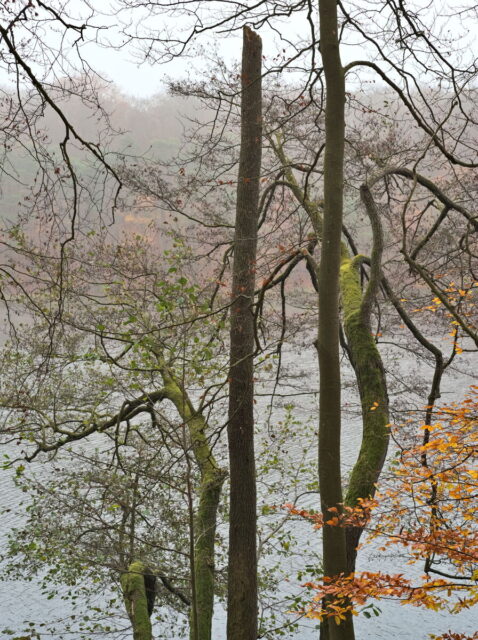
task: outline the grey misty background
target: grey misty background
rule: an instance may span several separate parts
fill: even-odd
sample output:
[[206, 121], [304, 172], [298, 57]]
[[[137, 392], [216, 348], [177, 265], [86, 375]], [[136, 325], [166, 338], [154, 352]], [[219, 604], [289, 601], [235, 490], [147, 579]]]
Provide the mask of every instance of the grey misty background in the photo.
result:
[[[111, 85], [99, 90], [99, 102], [110, 119], [111, 132], [108, 136], [108, 149], [111, 154], [110, 160], [114, 162], [115, 154], [123, 154], [167, 161], [178, 152], [184, 127], [184, 117], [192, 117], [197, 111], [196, 101], [172, 97], [162, 92], [150, 98], [136, 99], [123, 93], [116, 86]], [[25, 200], [31, 193], [32, 181], [38, 170], [35, 160], [26, 149], [19, 149], [17, 145], [9, 153], [4, 164], [1, 179], [1, 204], [0, 214], [2, 222], [8, 221], [15, 222], [27, 204]], [[85, 139], [96, 143], [107, 124], [101, 114], [83, 103], [79, 98], [74, 96], [61, 105], [65, 112]], [[48, 138], [45, 144], [51, 153], [57, 156], [59, 165], [63, 164], [58, 145], [62, 138], [64, 132], [57, 116], [48, 106], [38, 125]], [[76, 160], [81, 160], [81, 154], [78, 151], [71, 153]]]
[[[208, 120], [212, 114], [194, 98], [174, 97], [163, 92], [149, 98], [135, 99], [122, 93], [117, 87], [111, 85], [99, 90], [99, 101], [110, 118], [111, 129], [115, 132], [109, 141], [110, 160], [119, 162], [124, 154], [127, 162], [134, 164], [136, 157], [147, 163], [176, 161], [184, 143], [183, 133], [190, 125], [188, 121]], [[384, 615], [369, 621], [362, 617], [357, 620], [357, 629], [362, 637], [371, 632], [376, 640], [399, 637], [403, 640], [415, 640], [427, 633], [440, 632], [451, 627], [457, 631], [474, 631], [477, 627], [473, 612], [466, 612], [450, 619], [446, 614], [400, 607], [397, 603], [380, 603]], [[56, 598], [50, 600], [40, 593], [35, 581], [20, 580], [0, 582], [0, 629], [7, 627], [19, 633], [24, 620], [49, 621], [68, 615], [67, 604]], [[0, 215], [2, 223], [13, 224], [27, 211], [33, 179], [37, 171], [34, 160], [27, 151], [14, 148], [9, 154], [5, 168], [11, 176], [3, 174], [1, 184]], [[116, 212], [115, 231], [145, 233], [149, 222], [163, 222], [163, 212], [153, 206], [146, 216], [141, 210], [129, 209], [127, 196]], [[21, 495], [12, 482], [11, 473], [4, 472], [0, 478], [1, 508], [9, 509], [0, 522], [0, 540], [5, 540], [10, 528], [22, 522], [17, 512]], [[95, 141], [105, 124], [77, 98], [71, 98], [63, 107], [84, 138]], [[344, 420], [344, 466], [350, 468], [354, 461], [359, 441], [358, 421], [351, 418]], [[40, 126], [48, 137], [47, 146], [58, 154], [58, 143], [62, 135], [57, 117], [47, 109]], [[463, 366], [463, 371], [456, 371], [454, 380], [449, 379], [446, 393], [460, 395], [472, 381]], [[304, 370], [307, 362], [315, 373], [315, 353], [312, 349], [305, 354], [288, 353], [288, 364]], [[413, 359], [401, 358], [390, 349], [389, 356], [395, 358], [400, 375], [409, 376], [412, 369], [417, 373]], [[223, 610], [218, 605], [214, 638], [223, 638], [225, 618]], [[365, 100], [370, 104], [382, 104], [388, 95], [379, 90], [365, 94]], [[373, 548], [360, 560], [363, 569], [376, 567], [377, 553]], [[307, 640], [318, 637], [312, 620], [297, 636]], [[382, 562], [391, 573], [401, 571], [400, 557]], [[46, 475], [51, 471], [49, 462], [42, 465], [35, 463], [35, 472]], [[345, 393], [345, 401], [352, 404], [357, 402], [355, 390], [348, 388]], [[2, 310], [1, 342], [7, 337], [6, 319]], [[305, 530], [310, 543], [319, 547], [319, 541], [310, 530]], [[81, 167], [81, 154], [73, 151], [73, 156]], [[304, 407], [304, 415], [311, 415], [314, 406]], [[369, 238], [366, 230], [360, 239], [366, 243]], [[315, 459], [315, 445], [311, 444], [311, 459]], [[315, 378], [309, 374], [309, 385], [315, 386]], [[415, 134], [408, 128], [409, 139], [412, 143]]]

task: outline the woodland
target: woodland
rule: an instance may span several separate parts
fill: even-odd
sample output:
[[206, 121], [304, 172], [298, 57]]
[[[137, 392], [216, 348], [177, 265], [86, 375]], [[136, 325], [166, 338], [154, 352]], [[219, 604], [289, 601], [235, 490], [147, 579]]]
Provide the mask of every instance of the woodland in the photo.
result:
[[[0, 636], [14, 640], [73, 639], [193, 640], [320, 639], [478, 640], [478, 383], [476, 375], [478, 340], [478, 121], [478, 52], [474, 39], [478, 7], [473, 1], [379, 0], [111, 0], [102, 4], [88, 0], [0, 0], [0, 457], [0, 568]], [[127, 55], [163, 74], [164, 92], [147, 100], [127, 96], [106, 79], [98, 64], [104, 50], [119, 68]]]

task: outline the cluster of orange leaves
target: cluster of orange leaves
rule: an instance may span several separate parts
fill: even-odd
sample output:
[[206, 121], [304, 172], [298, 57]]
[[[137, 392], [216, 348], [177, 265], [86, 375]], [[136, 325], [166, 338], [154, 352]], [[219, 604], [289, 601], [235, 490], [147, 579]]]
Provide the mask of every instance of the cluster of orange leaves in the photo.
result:
[[[444, 308], [443, 303], [446, 302], [449, 309], [453, 310], [459, 314], [462, 319], [466, 319], [468, 326], [474, 326], [476, 317], [476, 308], [478, 289], [478, 282], [471, 282], [468, 284], [457, 285], [453, 280], [447, 283], [443, 282], [441, 287], [439, 296], [434, 297], [428, 305], [411, 310], [415, 313], [427, 311], [435, 313], [441, 311], [445, 317], [449, 318], [452, 326], [450, 334], [455, 352], [460, 355], [464, 350], [459, 343], [459, 323], [454, 314]], [[435, 280], [437, 281], [445, 277], [444, 274], [435, 274]], [[407, 302], [406, 298], [400, 301]]]
[[459, 633], [454, 633], [450, 631], [438, 636], [431, 634], [431, 640], [478, 640], [478, 631], [471, 636]]
[[[454, 282], [452, 281], [447, 284], [443, 284], [442, 294], [446, 299], [447, 302], [454, 306], [460, 304], [461, 306], [474, 305], [473, 295], [477, 287], [478, 289], [478, 282], [471, 282], [467, 285], [459, 286]], [[424, 311], [436, 312], [443, 303], [439, 297], [435, 297], [431, 300], [431, 304], [412, 310], [416, 313]], [[466, 315], [471, 315], [473, 311], [473, 307], [469, 309], [465, 308]], [[444, 276], [441, 274], [435, 275], [435, 279], [438, 280]], [[404, 298], [402, 301], [406, 301]]]
[[[478, 386], [473, 385], [463, 402], [442, 407], [434, 411], [434, 422], [430, 425], [419, 425], [413, 417], [407, 424], [392, 428], [393, 438], [398, 446], [397, 453], [374, 499], [363, 500], [354, 508], [330, 509], [325, 525], [346, 527], [359, 526], [367, 532], [369, 539], [379, 540], [383, 551], [399, 546], [408, 556], [408, 564], [423, 562], [427, 573], [413, 583], [402, 574], [390, 575], [380, 572], [358, 572], [354, 574], [325, 577], [320, 582], [303, 585], [314, 591], [313, 599], [304, 614], [313, 618], [333, 617], [338, 624], [349, 613], [357, 614], [357, 606], [362, 606], [370, 599], [397, 599], [402, 603], [434, 610], [445, 609], [453, 613], [478, 605]], [[299, 509], [290, 504], [285, 506], [291, 514], [307, 519], [318, 529], [324, 526], [323, 515]], [[435, 640], [478, 640], [478, 636], [465, 636], [448, 632]]]

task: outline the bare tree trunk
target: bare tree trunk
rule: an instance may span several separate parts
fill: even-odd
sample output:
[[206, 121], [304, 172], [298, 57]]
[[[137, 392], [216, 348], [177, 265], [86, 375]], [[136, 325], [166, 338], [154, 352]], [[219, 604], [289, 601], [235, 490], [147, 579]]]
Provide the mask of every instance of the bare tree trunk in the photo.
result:
[[[320, 36], [320, 47], [323, 63], [326, 86], [325, 130], [326, 138], [324, 165], [324, 212], [321, 256], [319, 272], [319, 324], [317, 345], [319, 358], [320, 384], [319, 428], [319, 478], [322, 512], [325, 522], [335, 515], [329, 508], [342, 509], [342, 490], [340, 452], [341, 418], [341, 386], [339, 340], [339, 274], [341, 259], [341, 242], [343, 207], [343, 176], [345, 121], [344, 117], [345, 89], [344, 71], [340, 59], [336, 0], [319, 0]], [[325, 524], [323, 530], [323, 560], [325, 576], [331, 577], [347, 573], [347, 559], [345, 533], [344, 528]], [[350, 616], [338, 626], [332, 617], [327, 622], [330, 640], [350, 640], [354, 638], [353, 624]]]
[[231, 315], [231, 335], [228, 438], [230, 466], [230, 515], [228, 593], [227, 640], [257, 640], [257, 564], [256, 541], [256, 489], [254, 453], [253, 376], [254, 329], [252, 305], [254, 296], [260, 173], [262, 144], [262, 106], [261, 75], [262, 45], [260, 37], [248, 28], [244, 26], [243, 39], [241, 117], [241, 143], [237, 195]]

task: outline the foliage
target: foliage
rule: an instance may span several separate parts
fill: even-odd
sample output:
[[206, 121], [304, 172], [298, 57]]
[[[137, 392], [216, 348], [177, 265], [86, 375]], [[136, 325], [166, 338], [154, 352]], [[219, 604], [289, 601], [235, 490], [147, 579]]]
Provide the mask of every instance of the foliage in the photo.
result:
[[[380, 551], [385, 552], [400, 547], [408, 556], [408, 564], [423, 563], [425, 572], [421, 580], [410, 580], [403, 574], [392, 575], [369, 571], [324, 578], [322, 582], [311, 582], [306, 585], [315, 591], [313, 602], [305, 611], [306, 615], [315, 618], [334, 617], [338, 623], [348, 611], [358, 614], [357, 608], [381, 599], [398, 599], [401, 603], [434, 610], [444, 609], [454, 614], [478, 604], [478, 521], [476, 516], [478, 409], [478, 387], [472, 386], [463, 402], [440, 406], [434, 409], [434, 424], [417, 424], [417, 417], [411, 418], [407, 424], [392, 428], [393, 439], [399, 448], [390, 464], [390, 471], [374, 499], [361, 500], [358, 508], [345, 507], [342, 515], [335, 509], [336, 515], [327, 521], [328, 525], [341, 527], [364, 526], [371, 540], [381, 540]], [[316, 529], [323, 527], [322, 516], [288, 505], [288, 512], [311, 521]], [[329, 598], [325, 609], [322, 604], [324, 596]]]

